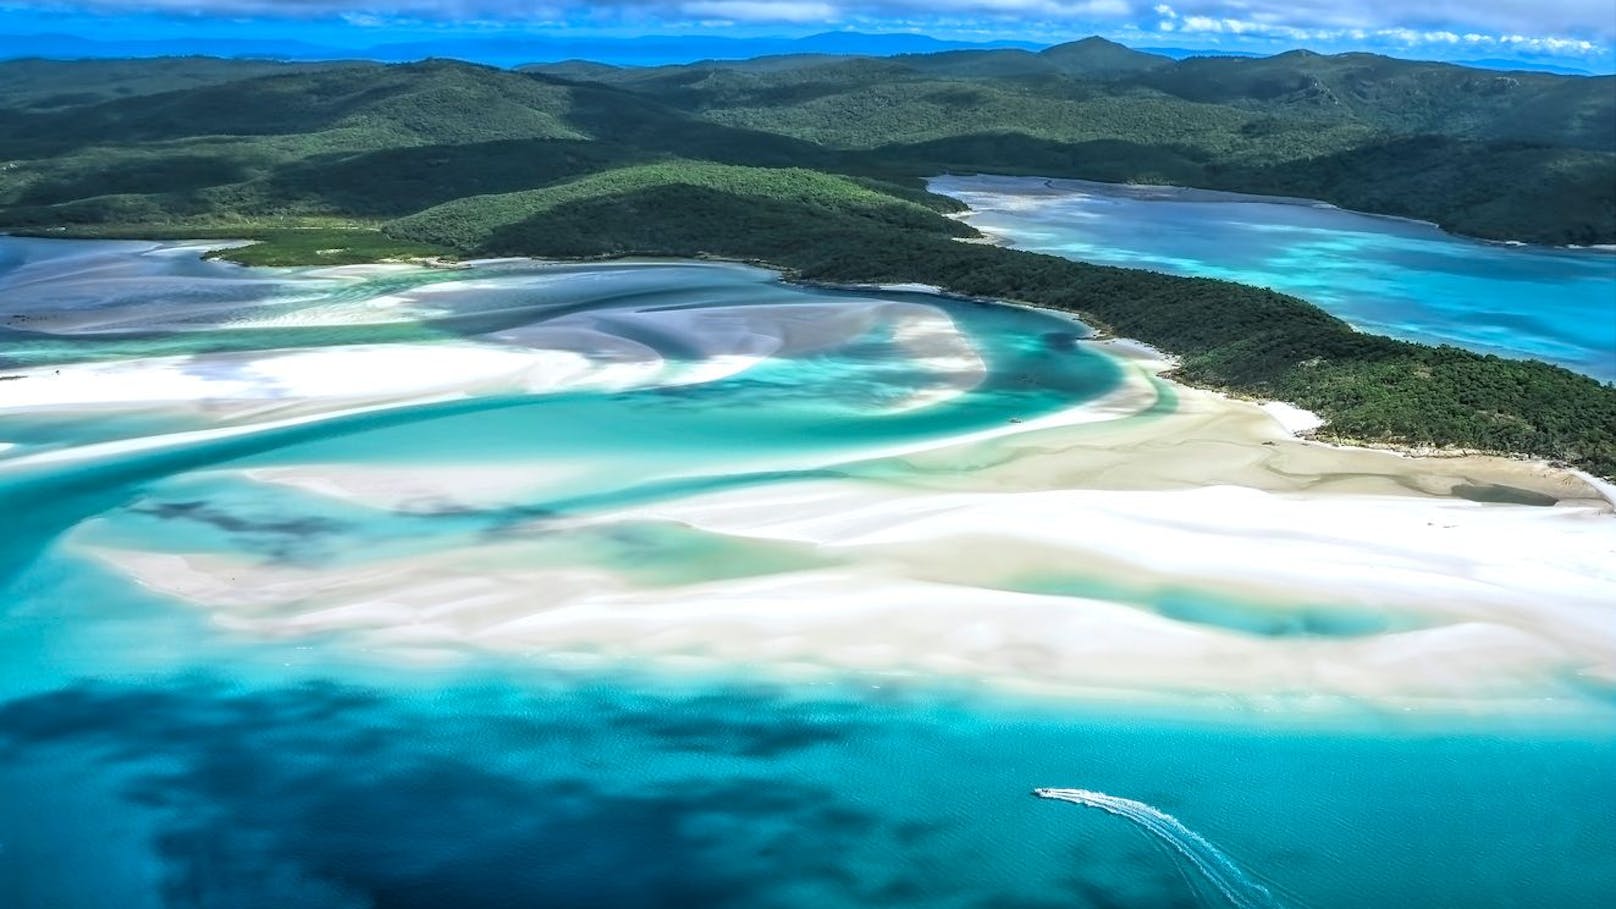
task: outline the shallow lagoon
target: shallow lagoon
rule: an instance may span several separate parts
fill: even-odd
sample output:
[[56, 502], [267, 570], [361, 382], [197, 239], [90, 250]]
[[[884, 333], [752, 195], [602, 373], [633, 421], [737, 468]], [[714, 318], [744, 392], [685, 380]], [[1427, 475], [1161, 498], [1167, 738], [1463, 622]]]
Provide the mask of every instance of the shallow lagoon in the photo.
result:
[[[1384, 639], [1469, 627], [1436, 611], [1436, 592], [1383, 603], [1328, 588], [1259, 596], [1188, 573], [1168, 582], [1169, 556], [1219, 542], [1170, 520], [1201, 502], [1194, 491], [1085, 497], [1016, 528], [975, 518], [978, 499], [932, 497], [931, 485], [965, 483], [990, 494], [1023, 431], [1034, 450], [1115, 425], [1146, 433], [1179, 405], [1171, 397], [1117, 398], [1150, 387], [1061, 317], [901, 293], [790, 289], [753, 268], [680, 263], [578, 267], [495, 262], [466, 271], [242, 272], [157, 245], [82, 245], [18, 253], [32, 263], [102, 253], [88, 288], [77, 264], [50, 274], [78, 313], [5, 338], [0, 383], [0, 485], [14, 529], [0, 547], [0, 889], [12, 906], [1106, 906], [1285, 905], [1598, 906], [1616, 887], [1615, 715], [1608, 683], [1559, 660], [1492, 666], [1501, 703], [1475, 713], [1331, 695], [1328, 666]], [[1081, 617], [1138, 614], [1146, 632], [1220, 654], [1320, 653], [1318, 691], [1219, 693], [1215, 675], [1137, 698], [1018, 694], [953, 672], [894, 671], [879, 662], [904, 629], [811, 592], [828, 579], [935, 608], [948, 637], [927, 658], [947, 661], [950, 647], [1037, 651], [956, 616], [1015, 612], [1023, 595]], [[1151, 835], [1104, 811], [1032, 798], [1038, 786], [1091, 788], [1144, 802], [1179, 819], [1239, 871], [1233, 898], [1197, 870], [1194, 841]], [[1606, 515], [1436, 500], [1448, 510], [1412, 513], [1477, 533], [1518, 514], [1551, 543], [1601, 537]], [[1122, 530], [1106, 509], [1135, 510], [1162, 553], [1118, 570], [1095, 548], [1057, 548], [1052, 524]], [[869, 500], [817, 539], [766, 496], [815, 495], [819, 484]], [[711, 658], [721, 636], [822, 610], [841, 650], [783, 625], [764, 625], [744, 660]], [[902, 535], [956, 519], [979, 538], [919, 537], [937, 565], [902, 547]], [[176, 282], [185, 310], [132, 299], [152, 276]], [[1227, 498], [1226, 525], [1272, 507], [1244, 494]], [[1321, 537], [1296, 558], [1344, 557]], [[40, 319], [55, 310], [49, 290], [27, 299]], [[590, 630], [621, 616], [633, 631], [621, 637]], [[469, 586], [454, 567], [510, 586]], [[882, 513], [876, 491], [916, 510]], [[1436, 672], [1441, 649], [1415, 657]]]
[[972, 207], [969, 224], [1022, 248], [1096, 263], [1227, 280], [1275, 289], [1309, 300], [1365, 331], [1431, 344], [1450, 344], [1485, 353], [1546, 360], [1609, 382], [1616, 379], [1616, 251], [1565, 249], [1497, 244], [1457, 237], [1424, 223], [1347, 211], [1320, 203], [1199, 190], [1018, 177], [954, 176], [931, 180], [931, 190], [957, 198]]

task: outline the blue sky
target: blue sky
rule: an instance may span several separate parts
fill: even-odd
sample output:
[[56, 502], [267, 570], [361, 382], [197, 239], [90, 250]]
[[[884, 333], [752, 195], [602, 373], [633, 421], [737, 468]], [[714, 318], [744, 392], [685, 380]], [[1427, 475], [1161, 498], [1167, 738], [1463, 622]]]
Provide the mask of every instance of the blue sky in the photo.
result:
[[1132, 45], [1275, 52], [1300, 46], [1322, 51], [1367, 50], [1425, 59], [1518, 59], [1609, 71], [1616, 39], [1616, 0], [1101, 0], [127, 0], [0, 0], [0, 34], [61, 33], [102, 40], [227, 38], [300, 41], [349, 49], [400, 41], [448, 41], [473, 37], [631, 37], [648, 35], [793, 36], [837, 30], [920, 33], [951, 40], [1057, 42], [1096, 33]]

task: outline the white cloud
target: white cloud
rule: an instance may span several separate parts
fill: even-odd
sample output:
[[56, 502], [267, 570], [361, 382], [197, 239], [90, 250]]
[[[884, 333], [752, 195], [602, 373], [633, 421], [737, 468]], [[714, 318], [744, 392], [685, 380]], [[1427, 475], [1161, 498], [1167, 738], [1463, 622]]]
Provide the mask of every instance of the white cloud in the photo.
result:
[[787, 22], [794, 23], [827, 22], [840, 18], [840, 11], [829, 3], [792, 0], [785, 2], [772, 2], [768, 0], [696, 0], [680, 4], [679, 11], [694, 17], [727, 19], [733, 21], [758, 22]]
[[[1253, 38], [1267, 38], [1298, 43], [1336, 44], [1353, 43], [1369, 47], [1394, 48], [1417, 51], [1423, 48], [1464, 45], [1472, 49], [1501, 50], [1556, 55], [1583, 56], [1609, 50], [1608, 46], [1587, 39], [1556, 36], [1532, 36], [1517, 34], [1485, 34], [1477, 32], [1458, 33], [1450, 30], [1397, 27], [1373, 29], [1361, 28], [1307, 28], [1234, 18], [1215, 18], [1208, 16], [1185, 16], [1175, 24], [1181, 33], [1214, 36], [1226, 35]], [[1170, 27], [1176, 23], [1161, 23]]]
[[[1611, 0], [1174, 0], [1169, 8], [1176, 17], [1262, 26], [1334, 32], [1356, 29], [1372, 33], [1404, 28], [1415, 32], [1550, 35], [1607, 40], [1616, 38], [1616, 7]], [[1158, 6], [1153, 12], [1165, 17]]]

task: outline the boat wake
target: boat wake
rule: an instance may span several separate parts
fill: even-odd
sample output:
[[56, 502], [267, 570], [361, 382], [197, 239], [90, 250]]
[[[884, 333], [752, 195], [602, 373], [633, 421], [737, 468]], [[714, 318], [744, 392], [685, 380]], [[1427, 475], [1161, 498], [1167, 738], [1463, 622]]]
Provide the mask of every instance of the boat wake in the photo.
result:
[[1279, 909], [1282, 905], [1267, 888], [1245, 872], [1226, 854], [1206, 839], [1173, 817], [1145, 803], [1086, 789], [1039, 788], [1032, 791], [1035, 796], [1096, 808], [1128, 820], [1187, 859], [1228, 902], [1239, 909]]

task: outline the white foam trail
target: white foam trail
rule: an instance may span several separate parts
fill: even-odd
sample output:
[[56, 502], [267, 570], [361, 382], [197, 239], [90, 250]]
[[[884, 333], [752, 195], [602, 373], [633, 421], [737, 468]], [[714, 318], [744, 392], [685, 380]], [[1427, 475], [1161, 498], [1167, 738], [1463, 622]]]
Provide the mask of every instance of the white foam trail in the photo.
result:
[[1173, 817], [1145, 803], [1086, 789], [1037, 788], [1033, 791], [1036, 796], [1096, 808], [1126, 819], [1168, 845], [1191, 862], [1212, 885], [1237, 909], [1277, 909], [1282, 905], [1266, 887], [1249, 876], [1227, 855], [1203, 837]]

